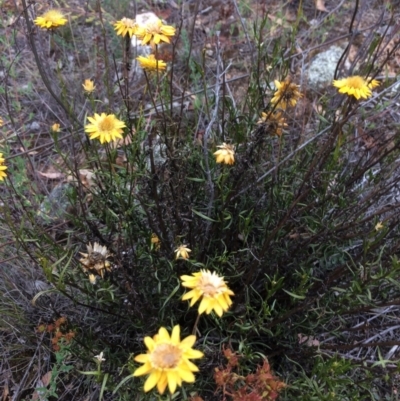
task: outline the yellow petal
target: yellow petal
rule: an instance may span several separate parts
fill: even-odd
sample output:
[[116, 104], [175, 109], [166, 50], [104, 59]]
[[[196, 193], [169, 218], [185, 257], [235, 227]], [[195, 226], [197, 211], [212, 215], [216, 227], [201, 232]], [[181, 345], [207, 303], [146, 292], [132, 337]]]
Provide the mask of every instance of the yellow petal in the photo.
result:
[[160, 371], [162, 370], [153, 370], [153, 371], [149, 376], [146, 381], [144, 387], [144, 391], [147, 392], [149, 391], [156, 386], [159, 381], [162, 372]]

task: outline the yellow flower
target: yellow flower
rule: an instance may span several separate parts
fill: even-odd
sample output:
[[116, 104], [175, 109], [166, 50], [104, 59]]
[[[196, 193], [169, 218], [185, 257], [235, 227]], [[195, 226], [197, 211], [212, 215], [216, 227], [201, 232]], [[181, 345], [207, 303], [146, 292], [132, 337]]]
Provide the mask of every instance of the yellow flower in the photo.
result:
[[230, 165], [234, 164], [234, 157], [235, 153], [234, 151], [234, 147], [235, 146], [224, 143], [221, 145], [216, 146], [221, 149], [213, 153], [216, 158], [216, 162], [218, 163], [222, 163]]
[[277, 89], [274, 94], [274, 96], [271, 100], [271, 104], [272, 103], [277, 105], [275, 106], [284, 110], [289, 106], [295, 106], [297, 102], [303, 95], [299, 92], [299, 86], [291, 82], [289, 78], [287, 78], [281, 82], [277, 80], [274, 81], [275, 85]]
[[0, 116], [0, 127], [2, 127], [4, 125], [4, 121]]
[[189, 253], [192, 251], [185, 245], [180, 245], [175, 251], [176, 255], [176, 259], [180, 258], [184, 259], [188, 259], [189, 257]]
[[7, 175], [5, 172], [6, 169], [7, 171], [7, 166], [4, 165], [5, 160], [2, 153], [0, 153], [0, 181], [3, 181], [4, 179]]
[[84, 83], [82, 85], [85, 92], [91, 94], [95, 89], [96, 88], [93, 81], [89, 79], [85, 79]]
[[158, 237], [154, 232], [151, 237], [151, 244], [157, 252], [160, 249], [161, 243], [160, 239]]
[[54, 123], [51, 127], [51, 131], [55, 133], [61, 132], [60, 131], [60, 124], [56, 123]]
[[54, 9], [48, 11], [34, 20], [34, 23], [41, 28], [46, 29], [54, 29], [67, 23], [67, 19], [65, 18], [63, 13], [58, 10]]
[[288, 126], [285, 121], [285, 119], [280, 111], [274, 111], [273, 113], [269, 113], [261, 112], [262, 115], [257, 124], [261, 125], [262, 128], [267, 134], [281, 136], [284, 128]]
[[354, 96], [358, 100], [361, 98], [368, 99], [372, 94], [371, 90], [379, 85], [379, 82], [376, 80], [366, 80], [360, 76], [350, 76], [350, 77], [337, 80], [333, 80], [333, 85], [338, 88], [340, 93], [346, 94], [349, 96]]
[[94, 245], [87, 245], [87, 249], [88, 253], [79, 253], [83, 256], [80, 260], [84, 270], [89, 273], [89, 279], [92, 284], [95, 284], [96, 280], [95, 274], [104, 278], [104, 271], [111, 271], [111, 265], [107, 258], [111, 255], [106, 247], [99, 244], [95, 242]]
[[136, 32], [136, 36], [142, 41], [142, 45], [146, 45], [148, 43], [153, 47], [161, 42], [171, 43], [169, 37], [175, 36], [175, 28], [171, 26], [164, 25], [160, 19], [148, 22], [147, 24], [143, 26], [138, 28]]
[[138, 26], [135, 20], [128, 18], [125, 18], [125, 17], [115, 23], [114, 24], [114, 28], [117, 34], [124, 37], [128, 35], [131, 37], [135, 35], [138, 28]]
[[227, 311], [232, 303], [230, 296], [234, 294], [227, 286], [223, 278], [219, 276], [214, 272], [212, 273], [208, 270], [202, 270], [199, 272], [193, 273], [192, 276], [186, 275], [181, 276], [182, 286], [193, 289], [182, 297], [182, 300], [186, 300], [191, 299], [190, 306], [192, 306], [202, 297], [198, 310], [199, 315], [205, 312], [209, 315], [213, 309], [221, 318], [223, 312]]
[[198, 359], [203, 357], [203, 353], [192, 348], [197, 338], [193, 334], [180, 341], [180, 326], [175, 325], [170, 336], [167, 330], [163, 327], [160, 328], [157, 334], [152, 337], [145, 337], [144, 342], [148, 350], [146, 354], [140, 354], [133, 359], [137, 362], [145, 364], [134, 371], [133, 376], [149, 375], [144, 385], [144, 391], [147, 392], [156, 386], [160, 394], [163, 394], [167, 386], [172, 395], [175, 391], [177, 386], [182, 386], [182, 381], [192, 383], [196, 380], [192, 372], [197, 372], [198, 368], [188, 359]]
[[378, 231], [379, 231], [384, 228], [384, 226], [382, 222], [378, 222], [375, 226], [375, 230]]
[[166, 68], [166, 63], [162, 60], [157, 60], [153, 54], [150, 55], [146, 57], [142, 56], [135, 58], [139, 61], [140, 65], [143, 69], [150, 70], [165, 70]]
[[110, 142], [122, 137], [123, 128], [126, 127], [125, 122], [118, 120], [114, 114], [107, 115], [104, 113], [99, 114], [95, 113], [93, 117], [87, 117], [91, 124], [85, 125], [85, 133], [86, 131], [91, 139], [99, 138], [102, 145], [105, 142]]

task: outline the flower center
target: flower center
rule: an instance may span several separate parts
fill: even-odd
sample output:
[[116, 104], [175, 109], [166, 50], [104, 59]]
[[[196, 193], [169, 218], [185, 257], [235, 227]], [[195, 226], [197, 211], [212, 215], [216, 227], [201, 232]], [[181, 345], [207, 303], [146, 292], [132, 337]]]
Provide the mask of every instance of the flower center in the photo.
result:
[[361, 77], [357, 76], [353, 76], [348, 78], [347, 86], [353, 88], [360, 89], [364, 87], [365, 85], [364, 79]]
[[223, 291], [224, 286], [224, 284], [221, 279], [222, 278], [216, 277], [204, 276], [203, 278], [202, 276], [199, 286], [205, 295], [208, 296], [213, 297]]
[[152, 353], [150, 357], [151, 362], [154, 367], [160, 369], [172, 369], [176, 367], [180, 361], [182, 356], [182, 350], [175, 346], [171, 344], [159, 344]]
[[136, 24], [135, 21], [129, 18], [124, 17], [121, 21], [126, 27], [131, 28], [135, 28]]
[[161, 33], [160, 27], [158, 23], [156, 22], [152, 22], [154, 23], [149, 23], [147, 27], [146, 28], [148, 33], [152, 34], [154, 34], [152, 35]]
[[59, 12], [55, 11], [51, 11], [47, 13], [46, 18], [47, 19], [53, 23], [57, 23], [62, 17], [62, 16]]
[[103, 120], [99, 122], [99, 130], [106, 132], [112, 131], [114, 128], [114, 123], [113, 116], [106, 116]]

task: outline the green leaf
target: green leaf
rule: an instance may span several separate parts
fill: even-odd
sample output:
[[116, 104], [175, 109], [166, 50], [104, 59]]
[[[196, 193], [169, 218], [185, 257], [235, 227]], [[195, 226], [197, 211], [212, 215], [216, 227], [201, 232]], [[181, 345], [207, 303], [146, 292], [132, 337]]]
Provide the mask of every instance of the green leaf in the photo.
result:
[[298, 299], [304, 299], [307, 297], [303, 295], [298, 295], [288, 291], [284, 289], [281, 289], [285, 292], [292, 297]]
[[200, 212], [197, 211], [193, 209], [191, 210], [200, 217], [206, 220], [213, 222], [219, 222], [215, 220], [214, 220]]

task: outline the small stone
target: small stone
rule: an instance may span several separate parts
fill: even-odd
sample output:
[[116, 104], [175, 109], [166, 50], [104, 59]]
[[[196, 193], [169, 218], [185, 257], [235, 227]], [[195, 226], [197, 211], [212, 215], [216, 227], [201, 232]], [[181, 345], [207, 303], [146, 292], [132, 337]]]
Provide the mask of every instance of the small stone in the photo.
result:
[[320, 53], [311, 61], [308, 72], [308, 83], [312, 89], [320, 89], [327, 85], [331, 84], [333, 80], [336, 67], [339, 60], [343, 53], [343, 49], [337, 46], [331, 46], [327, 51]]
[[41, 130], [40, 129], [40, 124], [38, 122], [34, 121], [30, 124], [30, 130], [35, 131]]

